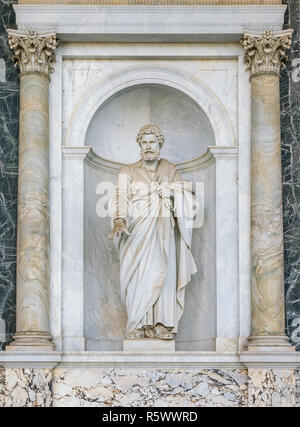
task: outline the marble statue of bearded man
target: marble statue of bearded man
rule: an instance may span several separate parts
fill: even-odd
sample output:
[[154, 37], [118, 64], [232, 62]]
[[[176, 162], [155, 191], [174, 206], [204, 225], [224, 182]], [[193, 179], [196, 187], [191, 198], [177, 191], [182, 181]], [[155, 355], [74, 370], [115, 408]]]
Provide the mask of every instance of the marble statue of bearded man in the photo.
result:
[[136, 139], [141, 151], [141, 160], [133, 164], [125, 166], [120, 169], [113, 198], [111, 202], [113, 229], [108, 239], [119, 237], [118, 247], [120, 255], [120, 277], [121, 295], [126, 305], [128, 318], [126, 334], [128, 338], [148, 338], [173, 339], [178, 330], [178, 324], [184, 308], [184, 290], [192, 275], [197, 271], [191, 251], [192, 225], [196, 202], [191, 183], [184, 181], [176, 170], [175, 165], [160, 157], [160, 150], [164, 142], [164, 138], [158, 126], [146, 125], [138, 133]]

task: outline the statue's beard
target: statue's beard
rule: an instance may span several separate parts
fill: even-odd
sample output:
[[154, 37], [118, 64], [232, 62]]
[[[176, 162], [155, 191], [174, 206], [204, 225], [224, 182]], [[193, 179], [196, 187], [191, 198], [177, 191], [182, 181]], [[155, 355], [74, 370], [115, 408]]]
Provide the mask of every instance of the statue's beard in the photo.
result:
[[149, 150], [141, 150], [141, 156], [144, 161], [151, 161], [159, 159], [160, 155], [160, 151], [159, 149], [155, 150], [151, 150], [147, 149]]

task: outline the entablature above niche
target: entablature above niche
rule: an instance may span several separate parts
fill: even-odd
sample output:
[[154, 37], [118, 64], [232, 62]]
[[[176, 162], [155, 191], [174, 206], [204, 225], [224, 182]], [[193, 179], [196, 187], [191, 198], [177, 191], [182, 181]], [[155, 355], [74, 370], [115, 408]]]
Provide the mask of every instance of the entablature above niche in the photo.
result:
[[281, 30], [283, 25], [286, 6], [282, 4], [280, 0], [253, 1], [248, 0], [244, 2], [233, 0], [227, 1], [222, 4], [216, 1], [207, 2], [184, 0], [158, 3], [153, 0], [140, 2], [136, 0], [123, 2], [117, 1], [106, 2], [102, 1], [75, 0], [67, 3], [63, 0], [46, 1], [36, 0], [24, 0], [13, 6], [16, 12], [16, 23], [20, 30], [34, 29], [38, 31], [54, 30], [61, 42], [209, 42], [238, 43], [245, 29], [260, 31], [268, 29]]

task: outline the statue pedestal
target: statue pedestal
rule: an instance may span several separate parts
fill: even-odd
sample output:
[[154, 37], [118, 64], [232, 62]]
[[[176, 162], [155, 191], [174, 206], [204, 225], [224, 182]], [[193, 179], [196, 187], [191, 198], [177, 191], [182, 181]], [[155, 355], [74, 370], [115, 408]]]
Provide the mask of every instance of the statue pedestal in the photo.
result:
[[123, 344], [123, 348], [124, 352], [146, 352], [150, 351], [161, 352], [169, 352], [167, 351], [174, 352], [175, 350], [175, 340], [163, 340], [151, 338], [146, 339], [128, 339], [124, 340]]

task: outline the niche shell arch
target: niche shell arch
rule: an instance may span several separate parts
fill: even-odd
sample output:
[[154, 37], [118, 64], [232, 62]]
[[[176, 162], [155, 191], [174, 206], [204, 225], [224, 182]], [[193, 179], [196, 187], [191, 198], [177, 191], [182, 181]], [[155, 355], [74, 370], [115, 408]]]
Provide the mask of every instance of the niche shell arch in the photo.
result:
[[140, 158], [140, 151], [136, 139], [137, 132], [144, 125], [150, 123], [157, 125], [161, 130], [165, 138], [165, 142], [161, 150], [161, 156], [176, 164], [198, 158], [204, 154], [209, 146], [215, 146], [215, 140], [214, 133], [208, 118], [198, 104], [184, 93], [169, 86], [155, 84], [147, 85], [146, 84], [127, 88], [117, 93], [102, 104], [93, 117], [87, 131], [85, 144], [91, 147], [100, 158], [124, 164], [131, 164], [137, 162]]
[[86, 136], [89, 125], [94, 115], [102, 104], [117, 93], [127, 88], [134, 86], [155, 84], [168, 86], [183, 92], [196, 102], [207, 116], [210, 122], [214, 133], [216, 146], [231, 146], [235, 145], [235, 141], [233, 129], [230, 119], [222, 103], [215, 93], [203, 82], [184, 72], [172, 67], [152, 66], [136, 66], [124, 69], [110, 75], [106, 79], [98, 81], [93, 85], [81, 99], [74, 110], [68, 125], [65, 145], [70, 146], [85, 146]]

